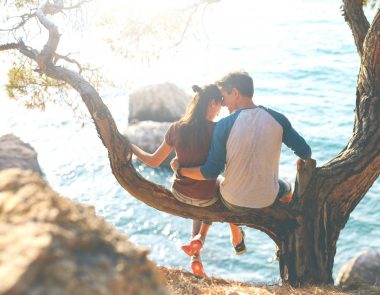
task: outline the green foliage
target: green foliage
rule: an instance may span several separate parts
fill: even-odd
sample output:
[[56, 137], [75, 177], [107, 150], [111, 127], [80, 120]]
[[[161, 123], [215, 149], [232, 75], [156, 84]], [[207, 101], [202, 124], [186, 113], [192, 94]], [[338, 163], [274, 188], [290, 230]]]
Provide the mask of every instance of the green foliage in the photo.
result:
[[373, 8], [377, 5], [375, 4], [378, 4], [380, 2], [379, 0], [361, 0], [362, 5], [365, 6], [370, 5], [372, 9]]
[[8, 72], [8, 84], [6, 84], [6, 89], [7, 93], [10, 98], [16, 98], [18, 93], [22, 95], [26, 95], [27, 93], [26, 89], [29, 83], [30, 78], [29, 71], [24, 68], [20, 68], [12, 67]]
[[38, 6], [39, 2], [40, 1], [32, 0], [14, 0], [14, 4], [16, 8], [21, 9], [19, 8], [24, 8], [25, 6], [30, 5]]
[[[64, 82], [49, 78], [45, 75], [41, 75], [38, 70], [34, 70], [37, 66], [34, 61], [17, 52], [7, 51], [15, 62], [10, 69], [8, 64], [7, 67], [7, 82], [5, 86], [6, 94], [12, 99], [22, 102], [27, 108], [43, 110], [51, 104], [55, 104], [72, 109], [74, 113], [77, 117], [83, 117], [83, 103], [76, 92]], [[35, 17], [35, 12], [41, 1], [33, 0], [0, 0], [0, 5], [6, 9], [0, 9], [0, 22], [3, 21], [3, 25], [0, 26], [0, 44], [12, 43], [16, 43], [21, 39], [32, 51], [32, 47], [41, 48], [46, 40], [42, 34], [44, 30]], [[81, 74], [86, 79], [97, 89], [105, 84], [109, 84], [100, 73], [99, 70], [93, 69], [86, 65], [80, 64], [70, 54], [62, 55], [57, 54], [54, 58], [53, 62], [56, 66], [60, 66]], [[82, 10], [82, 6], [77, 3], [88, 2], [79, 0], [70, 0], [64, 2], [67, 9], [62, 13], [54, 15], [49, 15], [49, 19], [57, 23], [59, 27], [63, 27], [64, 33], [76, 35], [73, 27], [74, 19], [78, 19], [78, 23], [82, 23], [83, 15], [79, 14]], [[77, 7], [74, 9], [68, 9], [72, 6]]]
[[[7, 95], [12, 99], [22, 102], [27, 109], [37, 109], [43, 112], [48, 105], [55, 104], [72, 110], [76, 118], [82, 120], [87, 120], [88, 113], [83, 102], [76, 91], [66, 83], [52, 79], [33, 70], [33, 61], [19, 59], [8, 71], [8, 81], [5, 86]], [[97, 69], [92, 70], [87, 67], [83, 67], [81, 75], [86, 79], [97, 89], [106, 85], [111, 85], [111, 82], [107, 81]], [[73, 66], [73, 70], [78, 70], [72, 64], [63, 62], [60, 65], [69, 68]]]
[[8, 96], [13, 99], [22, 99], [27, 108], [36, 108], [41, 110], [45, 109], [47, 100], [48, 101], [56, 102], [62, 94], [63, 95], [69, 88], [65, 83], [48, 78], [44, 75], [40, 75], [32, 70], [30, 67], [22, 65], [18, 66], [14, 65], [8, 72], [8, 83], [5, 85]]

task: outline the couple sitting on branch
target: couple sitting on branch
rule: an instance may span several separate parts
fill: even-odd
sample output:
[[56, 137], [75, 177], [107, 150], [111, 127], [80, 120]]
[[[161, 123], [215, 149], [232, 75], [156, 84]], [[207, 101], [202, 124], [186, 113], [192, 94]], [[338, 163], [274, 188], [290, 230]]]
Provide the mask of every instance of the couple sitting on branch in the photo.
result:
[[[263, 208], [271, 205], [277, 200], [288, 204], [292, 198], [291, 184], [279, 178], [279, 167], [282, 142], [291, 148], [298, 157], [297, 164], [311, 158], [311, 149], [302, 136], [298, 134], [284, 115], [269, 108], [255, 105], [252, 99], [254, 91], [252, 78], [246, 72], [233, 72], [215, 83], [203, 87], [193, 86], [195, 94], [184, 115], [180, 120], [171, 124], [162, 143], [152, 155], [132, 144], [132, 151], [141, 161], [150, 166], [156, 167], [162, 163], [174, 149], [177, 157], [170, 163], [176, 175], [172, 187], [173, 196], [179, 201], [191, 205], [201, 207], [210, 206], [220, 199], [230, 211], [245, 211], [255, 208]], [[200, 251], [204, 244], [207, 233], [211, 223], [194, 219], [191, 242], [181, 247], [191, 258], [191, 266], [193, 273], [199, 276], [205, 276], [200, 256]], [[245, 232], [235, 224], [230, 224], [231, 234], [231, 241], [237, 255], [244, 254], [247, 250], [244, 242]], [[230, 115], [213, 123], [222, 106], [227, 107]], [[224, 176], [220, 175], [224, 170]]]

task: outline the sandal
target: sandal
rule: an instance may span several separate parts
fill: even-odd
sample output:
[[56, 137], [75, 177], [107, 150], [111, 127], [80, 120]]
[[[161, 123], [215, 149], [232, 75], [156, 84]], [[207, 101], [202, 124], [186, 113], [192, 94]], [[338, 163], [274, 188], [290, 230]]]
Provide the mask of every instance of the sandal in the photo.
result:
[[181, 246], [181, 248], [187, 255], [192, 256], [198, 254], [203, 246], [204, 241], [203, 240], [202, 236], [200, 234], [196, 234], [198, 235], [194, 236], [190, 243], [185, 245]]
[[245, 233], [241, 227], [240, 230], [240, 231], [242, 235], [242, 241], [238, 244], [236, 244], [232, 243], [235, 250], [236, 255], [242, 255], [247, 252], [247, 249], [245, 245]]
[[280, 202], [288, 204], [292, 201], [292, 197], [293, 197], [291, 190], [287, 195], [284, 196], [279, 199]]
[[193, 274], [197, 276], [198, 277], [206, 277], [206, 273], [205, 275], [203, 268], [203, 265], [201, 261], [199, 256], [197, 256], [193, 255], [191, 261], [191, 266]]

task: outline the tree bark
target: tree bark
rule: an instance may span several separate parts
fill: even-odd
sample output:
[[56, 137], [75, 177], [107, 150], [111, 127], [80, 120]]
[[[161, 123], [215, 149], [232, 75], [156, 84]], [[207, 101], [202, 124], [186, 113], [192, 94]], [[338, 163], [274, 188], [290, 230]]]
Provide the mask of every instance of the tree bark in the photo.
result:
[[78, 73], [53, 65], [52, 59], [59, 42], [59, 34], [54, 24], [47, 19], [45, 13], [50, 5], [47, 0], [41, 5], [36, 14], [41, 22], [49, 32], [49, 38], [43, 50], [39, 52], [26, 46], [21, 42], [0, 48], [11, 49], [16, 47], [22, 53], [37, 62], [42, 73], [54, 79], [68, 83], [80, 94], [91, 115], [100, 138], [108, 151], [112, 171], [118, 181], [129, 193], [149, 206], [171, 214], [187, 218], [242, 224], [261, 230], [271, 237], [278, 247], [279, 264], [282, 280], [294, 286], [301, 286], [307, 284], [333, 284], [332, 272], [337, 240], [351, 213], [380, 174], [380, 106], [379, 102], [380, 50], [380, 24], [378, 12], [371, 26], [367, 25], [359, 0], [345, 0], [344, 5], [345, 17], [353, 31], [355, 42], [361, 57], [361, 67], [359, 75], [356, 100], [355, 123], [352, 137], [346, 146], [333, 160], [318, 168], [314, 160], [307, 161], [298, 171], [292, 205], [285, 205], [275, 202], [272, 206], [262, 209], [253, 209], [245, 213], [231, 212], [219, 202], [207, 208], [198, 208], [178, 202], [168, 189], [145, 180], [134, 168], [131, 160], [132, 156], [128, 138], [120, 134], [110, 112], [101, 99], [97, 91]]
[[363, 52], [363, 48], [364, 40], [367, 34], [370, 25], [366, 17], [362, 8], [362, 0], [343, 0], [343, 14], [353, 33], [354, 39], [359, 55], [361, 56]]
[[285, 237], [282, 247], [282, 257], [280, 261], [280, 270], [283, 279], [287, 279], [294, 286], [306, 284], [333, 284], [332, 273], [337, 240], [351, 213], [364, 196], [380, 174], [380, 87], [380, 40], [379, 36], [380, 28], [380, 16], [378, 11], [370, 27], [363, 12], [360, 0], [344, 0], [344, 8], [345, 17], [353, 33], [358, 52], [361, 57], [361, 65], [358, 80], [356, 100], [355, 120], [353, 134], [347, 146], [333, 159], [326, 164], [315, 169], [311, 167], [307, 168], [307, 173], [311, 175], [310, 181], [304, 191], [295, 193], [301, 201], [296, 207], [297, 211], [302, 213], [297, 218], [299, 226]]

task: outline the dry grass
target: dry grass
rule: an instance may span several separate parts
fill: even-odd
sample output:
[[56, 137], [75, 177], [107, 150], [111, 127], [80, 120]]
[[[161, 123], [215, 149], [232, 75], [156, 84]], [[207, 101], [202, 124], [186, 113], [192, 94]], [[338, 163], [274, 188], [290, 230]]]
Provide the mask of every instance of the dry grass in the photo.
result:
[[321, 287], [295, 288], [287, 285], [283, 286], [275, 285], [255, 285], [233, 281], [229, 281], [218, 278], [206, 278], [202, 279], [196, 277], [191, 273], [175, 269], [168, 269], [160, 266], [160, 269], [167, 281], [167, 287], [172, 294], [177, 295], [249, 295], [286, 295], [290, 294], [299, 295], [307, 295], [311, 294], [316, 295], [324, 294], [335, 295], [345, 295], [349, 294], [358, 295], [380, 295], [380, 287], [367, 287], [352, 291], [345, 291], [340, 288], [331, 286]]

